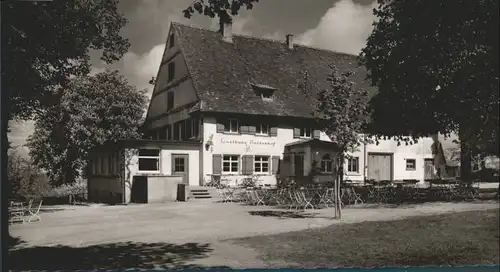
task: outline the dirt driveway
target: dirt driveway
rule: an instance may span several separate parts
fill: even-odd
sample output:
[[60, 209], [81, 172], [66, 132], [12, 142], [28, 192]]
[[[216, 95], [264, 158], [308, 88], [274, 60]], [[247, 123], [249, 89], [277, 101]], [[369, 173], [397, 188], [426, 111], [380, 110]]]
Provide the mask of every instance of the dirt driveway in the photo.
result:
[[[67, 250], [53, 253], [61, 254], [78, 249], [82, 250], [77, 254], [92, 254], [89, 252], [100, 252], [101, 257], [116, 260], [118, 255], [127, 255], [127, 267], [114, 267], [119, 268], [141, 267], [145, 268], [162, 267], [161, 262], [169, 262], [169, 266], [193, 265], [200, 266], [224, 266], [233, 268], [258, 267], [266, 266], [257, 258], [257, 252], [231, 243], [227, 239], [266, 234], [270, 234], [321, 227], [333, 224], [342, 224], [366, 221], [391, 220], [412, 216], [437, 214], [441, 213], [499, 208], [497, 202], [453, 203], [436, 203], [416, 205], [392, 206], [375, 206], [363, 205], [343, 210], [343, 219], [333, 219], [334, 209], [315, 210], [304, 213], [293, 213], [268, 207], [245, 207], [238, 204], [226, 203], [213, 203], [205, 201], [187, 203], [154, 204], [142, 205], [74, 207], [64, 207], [60, 210], [42, 213], [42, 222], [15, 225], [10, 228], [11, 236], [20, 238], [24, 243], [17, 247], [25, 248], [18, 251], [25, 250], [23, 257], [25, 264], [31, 255], [26, 255], [27, 250], [34, 247], [48, 251], [56, 245]], [[158, 249], [161, 244], [168, 245], [171, 252], [157, 253], [162, 256], [153, 260], [136, 257], [136, 263], [131, 263], [132, 246], [138, 255], [145, 254], [153, 255], [145, 245], [154, 245]], [[123, 247], [121, 252], [108, 252], [98, 246], [103, 244], [113, 245], [117, 248]], [[92, 269], [86, 264], [80, 262], [80, 269]], [[21, 267], [25, 269], [43, 269], [33, 263], [33, 267]], [[186, 252], [195, 252], [200, 253], [191, 256]], [[113, 254], [116, 256], [104, 256], [103, 254]], [[46, 252], [33, 254], [50, 254]], [[57, 257], [57, 261], [65, 258]], [[59, 269], [72, 267], [64, 266]], [[165, 259], [166, 254], [171, 257]], [[68, 255], [67, 260], [73, 258]], [[49, 262], [50, 257], [44, 259]]]

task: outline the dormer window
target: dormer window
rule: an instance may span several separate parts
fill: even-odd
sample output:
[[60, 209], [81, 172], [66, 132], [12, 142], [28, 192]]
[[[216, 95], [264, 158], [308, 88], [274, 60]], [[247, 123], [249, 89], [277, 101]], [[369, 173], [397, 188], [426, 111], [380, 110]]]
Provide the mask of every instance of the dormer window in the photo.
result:
[[256, 95], [260, 96], [264, 101], [272, 101], [273, 99], [274, 93], [276, 90], [276, 88], [266, 85], [262, 84], [258, 84], [250, 83]]

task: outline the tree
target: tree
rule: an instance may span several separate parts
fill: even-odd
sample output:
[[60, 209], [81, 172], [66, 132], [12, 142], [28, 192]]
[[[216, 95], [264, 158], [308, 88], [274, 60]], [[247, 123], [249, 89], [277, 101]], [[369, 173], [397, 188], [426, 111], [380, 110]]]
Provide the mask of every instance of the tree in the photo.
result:
[[28, 144], [33, 161], [41, 168], [46, 170], [54, 185], [74, 182], [86, 165], [88, 153], [92, 148], [111, 140], [141, 138], [137, 128], [142, 124], [144, 110], [147, 103], [145, 90], [137, 91], [135, 87], [129, 85], [126, 79], [116, 71], [107, 71], [94, 75], [83, 76], [72, 79], [66, 88], [58, 90], [58, 101], [51, 106], [35, 124], [35, 130], [28, 140]]
[[[2, 169], [7, 167], [8, 153], [8, 120], [15, 119], [31, 119], [44, 110], [45, 106], [50, 104], [53, 92], [58, 86], [65, 86], [71, 76], [85, 75], [90, 71], [89, 57], [89, 49], [102, 50], [102, 60], [108, 63], [118, 60], [126, 53], [129, 47], [129, 42], [120, 35], [120, 30], [127, 22], [123, 15], [117, 11], [118, 0], [77, 0], [73, 1], [1, 1], [2, 17], [2, 42], [1, 51], [2, 59], [1, 63], [2, 79], [2, 103], [1, 107], [2, 115]], [[10, 191], [10, 182], [2, 182], [2, 190]], [[2, 180], [10, 181], [6, 176], [2, 176]]]
[[340, 150], [338, 168], [339, 180], [342, 184], [344, 170], [343, 167], [347, 152], [354, 151], [363, 143], [369, 142], [370, 138], [360, 134], [365, 128], [369, 120], [368, 103], [369, 99], [367, 90], [360, 88], [356, 88], [353, 81], [349, 79], [354, 73], [351, 71], [340, 73], [336, 67], [332, 66], [332, 71], [327, 79], [330, 84], [330, 88], [320, 91], [317, 97], [318, 104], [315, 112], [315, 116], [318, 123], [330, 139], [339, 146]]
[[373, 30], [360, 56], [361, 62], [368, 70], [372, 84], [378, 87], [378, 93], [370, 102], [373, 120], [370, 130], [373, 134], [388, 136], [401, 140], [407, 135], [413, 140], [439, 132], [447, 135], [458, 131], [461, 148], [461, 176], [467, 182], [471, 172], [471, 157], [475, 146], [498, 146], [498, 116], [499, 111], [498, 82], [498, 0], [480, 0], [476, 1], [458, 0], [451, 3], [443, 0], [431, 1], [420, 0], [410, 1], [397, 1], [379, 0], [379, 7], [373, 10], [377, 18]]
[[208, 17], [213, 18], [217, 16], [219, 18], [220, 30], [218, 31], [222, 31], [222, 27], [224, 23], [232, 23], [232, 17], [238, 14], [241, 7], [245, 6], [248, 10], [253, 8], [253, 3], [260, 0], [196, 0], [183, 11], [184, 17], [189, 19], [196, 12], [203, 15]]
[[8, 177], [12, 184], [11, 189], [9, 193], [11, 198], [25, 198], [31, 196], [40, 196], [44, 192], [50, 189], [50, 185], [48, 184], [46, 176], [38, 168], [34, 167], [30, 161], [20, 156], [16, 152], [12, 151], [7, 155], [9, 155], [7, 167], [7, 171]]

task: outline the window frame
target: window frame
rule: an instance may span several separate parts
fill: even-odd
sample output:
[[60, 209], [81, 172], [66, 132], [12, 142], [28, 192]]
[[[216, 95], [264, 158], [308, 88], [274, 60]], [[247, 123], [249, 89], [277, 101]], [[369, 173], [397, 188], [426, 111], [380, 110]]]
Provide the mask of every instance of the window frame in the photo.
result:
[[[241, 157], [240, 155], [232, 154], [224, 154], [223, 156], [222, 154], [221, 165], [221, 173], [224, 174], [238, 174], [240, 173], [241, 165]], [[225, 162], [229, 162], [229, 171], [225, 171], [224, 168], [224, 164]], [[232, 163], [236, 163], [236, 167], [237, 169], [236, 171], [232, 171]], [[226, 157], [229, 157], [229, 160], [226, 159]], [[237, 159], [233, 160], [235, 156], [236, 158]]]
[[171, 32], [169, 39], [169, 49], [173, 48], [175, 44], [175, 35], [172, 33]]
[[167, 81], [168, 83], [174, 81], [175, 77], [175, 61], [171, 60], [167, 65]]
[[[360, 169], [359, 160], [359, 156], [354, 156], [347, 159], [347, 172], [350, 173], [355, 173], [359, 174]], [[355, 171], [351, 170], [352, 166], [352, 163], [350, 163], [354, 160], [356, 163], [356, 167]]]
[[[185, 172], [186, 170], [187, 165], [186, 164], [186, 159], [183, 157], [178, 156], [180, 157], [175, 157], [174, 159], [174, 163], [173, 168], [174, 172]], [[183, 170], [181, 171], [177, 171], [177, 166], [182, 164], [178, 164], [177, 161], [177, 160], [181, 160], [183, 161], [182, 166], [183, 166]]]
[[[300, 133], [299, 134], [300, 138], [305, 138], [309, 139], [313, 137], [313, 129], [310, 127], [300, 127], [302, 128], [298, 128], [300, 129]], [[309, 136], [307, 136], [308, 132], [309, 129]]]
[[[320, 167], [320, 172], [326, 174], [332, 174], [333, 172], [333, 161], [330, 156], [329, 154], [325, 154], [322, 158], [321, 160]], [[328, 170], [328, 165], [330, 168], [330, 170]]]
[[[254, 174], [263, 175], [269, 175], [271, 171], [271, 156], [267, 155], [255, 155], [253, 159], [253, 172]], [[265, 164], [267, 164], [267, 171], [262, 171], [264, 163]], [[257, 165], [260, 165], [260, 171], [256, 171]], [[268, 160], [257, 160], [259, 157], [259, 159], [264, 158]]]
[[173, 90], [167, 92], [167, 109], [165, 110], [169, 111], [175, 108], [174, 101], [175, 103], [175, 95]]
[[[406, 171], [416, 171], [416, 159], [412, 158], [407, 158], [405, 161]], [[409, 167], [408, 162], [409, 164], [409, 161], [413, 162], [413, 167]]]
[[[270, 125], [266, 123], [261, 123], [256, 126], [256, 135], [259, 136], [269, 136], [270, 134]], [[267, 127], [267, 131], [266, 133], [262, 133], [262, 128], [265, 128], [263, 127]], [[259, 131], [260, 129], [260, 133]]]
[[[137, 158], [138, 156], [137, 165], [138, 173], [160, 173], [161, 167], [161, 149], [155, 148], [140, 148], [139, 150], [138, 148]], [[157, 170], [141, 170], [140, 167], [140, 160], [143, 159], [156, 159], [157, 161]], [[141, 156], [140, 153], [141, 150], [154, 150], [158, 151], [158, 156]]]
[[[224, 126], [224, 133], [235, 134], [241, 133], [240, 132], [240, 127], [239, 120], [235, 118], [228, 118], [225, 123]], [[231, 130], [231, 121], [235, 121], [236, 123], [236, 131]]]

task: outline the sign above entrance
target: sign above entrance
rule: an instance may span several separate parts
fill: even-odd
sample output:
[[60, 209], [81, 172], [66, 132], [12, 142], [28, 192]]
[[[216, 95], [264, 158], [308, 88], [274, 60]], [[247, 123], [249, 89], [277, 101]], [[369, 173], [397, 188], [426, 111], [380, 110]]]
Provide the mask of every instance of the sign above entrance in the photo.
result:
[[248, 141], [242, 140], [227, 140], [223, 138], [221, 138], [220, 142], [223, 144], [228, 144], [247, 145], [258, 145], [273, 146], [273, 148], [276, 144], [276, 142], [270, 141], [252, 140]]

